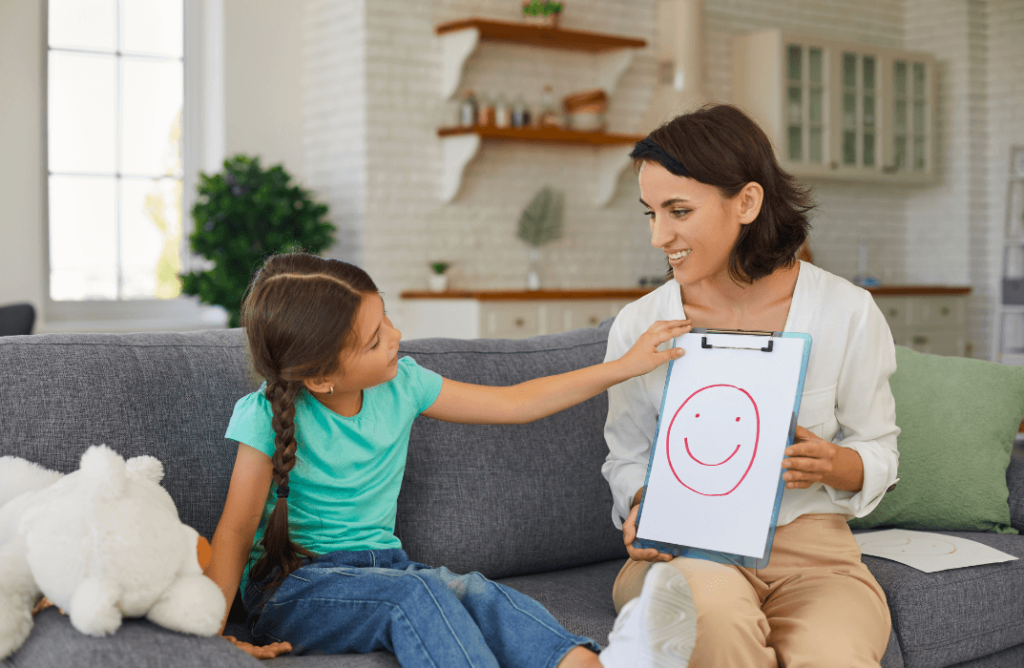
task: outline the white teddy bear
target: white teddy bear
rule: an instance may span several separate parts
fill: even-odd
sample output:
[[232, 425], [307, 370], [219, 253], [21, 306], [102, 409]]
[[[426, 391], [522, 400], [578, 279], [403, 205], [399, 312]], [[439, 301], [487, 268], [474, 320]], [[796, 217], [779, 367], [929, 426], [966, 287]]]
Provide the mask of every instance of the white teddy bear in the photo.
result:
[[209, 547], [196, 531], [180, 522], [173, 500], [160, 483], [164, 475], [162, 463], [147, 455], [126, 460], [104, 445], [91, 447], [82, 455], [79, 471], [64, 475], [12, 456], [0, 457], [0, 661], [19, 649], [33, 628], [32, 609], [43, 595], [69, 615], [72, 626], [91, 636], [111, 635], [120, 627], [122, 618], [142, 616], [165, 628], [190, 634], [212, 636], [219, 631], [226, 604], [220, 589], [203, 574], [197, 555], [198, 544], [208, 553]]

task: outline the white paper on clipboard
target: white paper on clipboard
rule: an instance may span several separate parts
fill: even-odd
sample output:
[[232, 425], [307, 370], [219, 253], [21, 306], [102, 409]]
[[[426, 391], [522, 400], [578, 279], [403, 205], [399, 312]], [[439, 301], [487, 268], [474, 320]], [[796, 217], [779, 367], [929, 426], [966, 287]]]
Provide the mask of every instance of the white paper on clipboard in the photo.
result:
[[688, 332], [673, 344], [685, 349], [687, 354], [671, 363], [638, 526], [638, 538], [759, 559], [763, 557], [772, 524], [784, 456], [803, 379], [805, 349], [810, 339], [772, 337], [772, 352], [764, 352], [765, 336]]

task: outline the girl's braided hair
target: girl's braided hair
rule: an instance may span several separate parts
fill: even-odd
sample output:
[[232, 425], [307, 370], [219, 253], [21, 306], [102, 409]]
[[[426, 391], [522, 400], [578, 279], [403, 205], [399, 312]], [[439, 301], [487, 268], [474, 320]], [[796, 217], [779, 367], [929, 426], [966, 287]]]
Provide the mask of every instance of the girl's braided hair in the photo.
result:
[[[273, 481], [281, 492], [287, 489], [290, 473], [296, 463], [295, 401], [305, 381], [339, 371], [341, 351], [353, 340], [356, 315], [365, 294], [378, 294], [378, 289], [366, 272], [350, 263], [299, 253], [270, 256], [251, 282], [241, 310], [241, 324], [245, 330], [254, 371], [266, 380], [265, 396], [270, 401], [276, 449], [273, 458]], [[275, 587], [314, 553], [291, 541], [289, 533], [287, 493], [280, 493], [267, 523], [262, 541], [265, 553], [251, 569], [250, 577], [256, 582], [267, 578], [277, 566], [279, 570], [270, 587]]]

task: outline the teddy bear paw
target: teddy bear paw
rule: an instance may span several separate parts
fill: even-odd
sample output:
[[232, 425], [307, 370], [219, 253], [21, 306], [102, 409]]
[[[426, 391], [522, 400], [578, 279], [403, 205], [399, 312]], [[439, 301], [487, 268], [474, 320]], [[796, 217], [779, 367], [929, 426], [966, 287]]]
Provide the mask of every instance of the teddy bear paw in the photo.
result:
[[72, 625], [82, 633], [93, 636], [112, 635], [120, 627], [122, 620], [121, 613], [117, 605], [118, 597], [116, 588], [108, 583], [94, 578], [87, 578], [78, 585], [70, 601], [69, 614]]
[[202, 636], [216, 635], [219, 630], [226, 608], [225, 596], [213, 581], [203, 575], [179, 576], [150, 609], [146, 616], [152, 622], [170, 630]]

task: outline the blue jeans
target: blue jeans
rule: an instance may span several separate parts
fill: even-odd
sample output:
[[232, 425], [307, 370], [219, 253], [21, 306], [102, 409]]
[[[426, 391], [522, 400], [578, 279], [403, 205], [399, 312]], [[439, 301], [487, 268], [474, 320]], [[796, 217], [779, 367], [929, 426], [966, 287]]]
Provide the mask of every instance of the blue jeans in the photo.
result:
[[556, 666], [568, 651], [581, 644], [599, 652], [599, 646], [593, 640], [571, 634], [560, 625], [543, 606], [527, 596], [475, 573], [457, 576], [444, 567], [435, 569], [409, 560], [403, 549], [327, 553], [290, 574], [275, 591], [266, 590], [276, 571], [263, 582], [251, 582], [246, 588], [243, 599], [256, 645], [285, 640], [292, 644], [294, 654], [365, 653], [384, 648], [394, 653], [404, 668], [498, 668], [546, 668]]

